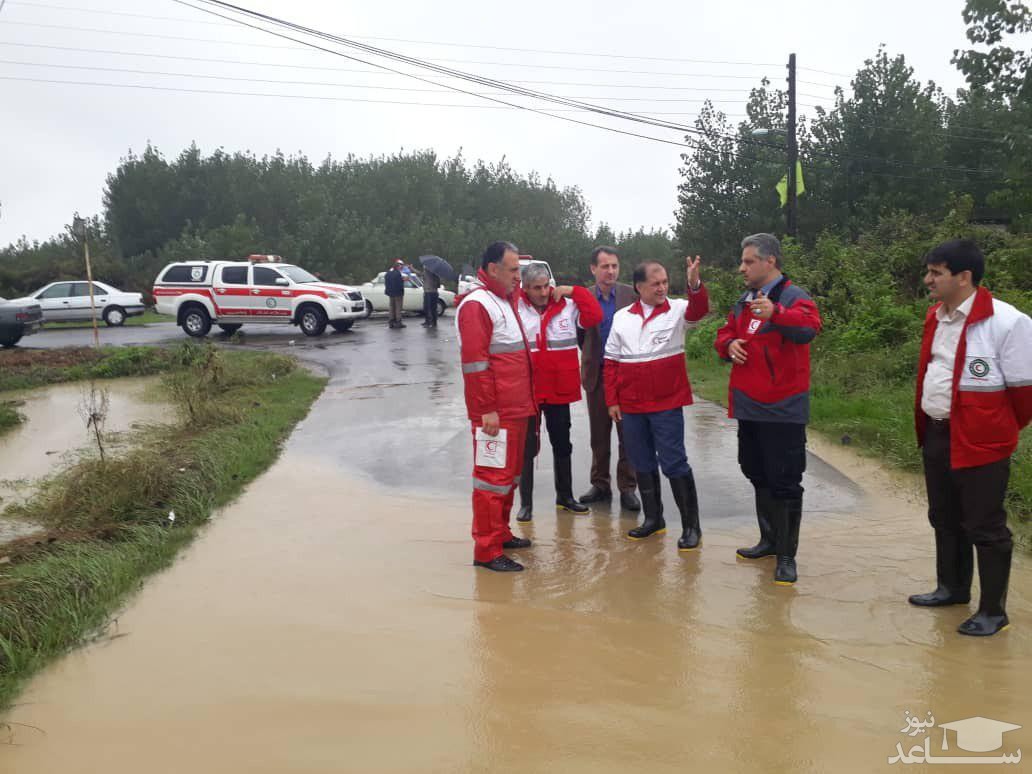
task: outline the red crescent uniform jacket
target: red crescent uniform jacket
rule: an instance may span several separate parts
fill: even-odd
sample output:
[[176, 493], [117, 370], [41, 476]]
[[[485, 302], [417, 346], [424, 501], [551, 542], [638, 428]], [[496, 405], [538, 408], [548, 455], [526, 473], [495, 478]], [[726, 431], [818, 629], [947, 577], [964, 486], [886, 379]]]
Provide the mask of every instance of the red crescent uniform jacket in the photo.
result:
[[574, 403], [581, 399], [580, 365], [578, 355], [578, 328], [592, 328], [602, 321], [602, 309], [594, 295], [584, 287], [574, 287], [571, 298], [550, 301], [543, 312], [539, 312], [521, 291], [517, 303], [517, 309], [531, 349], [537, 402], [555, 405]]

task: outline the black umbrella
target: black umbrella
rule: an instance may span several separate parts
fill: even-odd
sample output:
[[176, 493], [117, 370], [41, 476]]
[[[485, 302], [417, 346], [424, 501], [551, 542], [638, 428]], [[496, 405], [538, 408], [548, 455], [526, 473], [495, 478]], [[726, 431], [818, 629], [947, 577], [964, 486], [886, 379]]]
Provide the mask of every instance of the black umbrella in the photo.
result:
[[457, 275], [454, 269], [447, 261], [440, 257], [435, 255], [425, 255], [418, 258], [424, 268], [446, 281], [453, 281], [457, 279]]

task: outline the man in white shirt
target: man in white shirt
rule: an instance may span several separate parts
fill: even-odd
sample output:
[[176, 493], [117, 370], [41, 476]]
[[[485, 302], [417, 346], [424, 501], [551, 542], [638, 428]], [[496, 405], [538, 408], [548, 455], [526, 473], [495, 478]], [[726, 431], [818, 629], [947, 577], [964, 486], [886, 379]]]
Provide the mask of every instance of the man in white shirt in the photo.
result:
[[918, 440], [922, 447], [930, 521], [935, 532], [937, 585], [935, 591], [909, 596], [909, 603], [925, 608], [969, 603], [973, 568], [972, 545], [977, 553], [981, 590], [979, 610], [957, 628], [961, 634], [990, 637], [1010, 625], [1005, 609], [1013, 543], [1004, 507], [1011, 455], [1017, 446], [1019, 432], [1032, 418], [1032, 318], [994, 297], [980, 284], [984, 271], [984, 257], [974, 241], [954, 240], [935, 247], [926, 258], [925, 283], [935, 304], [926, 317], [918, 374], [915, 418]]

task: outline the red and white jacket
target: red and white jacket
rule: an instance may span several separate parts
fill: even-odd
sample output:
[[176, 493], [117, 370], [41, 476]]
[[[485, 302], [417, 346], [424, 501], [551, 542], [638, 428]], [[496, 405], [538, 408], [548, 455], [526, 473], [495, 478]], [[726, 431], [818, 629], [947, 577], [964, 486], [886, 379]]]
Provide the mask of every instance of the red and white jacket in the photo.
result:
[[571, 298], [551, 299], [543, 312], [539, 311], [520, 290], [517, 309], [532, 352], [536, 398], [538, 403], [556, 405], [573, 403], [581, 399], [580, 367], [578, 353], [577, 328], [590, 328], [601, 323], [603, 314], [600, 304], [587, 288], [576, 286], [573, 290]]
[[[979, 287], [958, 344], [953, 375], [953, 387], [950, 414], [951, 464], [954, 469], [985, 465], [1009, 457], [1017, 447], [1019, 431], [1032, 420], [1032, 319], [1012, 306], [996, 299], [985, 288]], [[927, 419], [921, 407], [924, 382], [930, 360], [933, 341], [938, 324], [937, 304], [930, 309], [926, 317], [918, 371], [915, 410], [918, 444], [923, 445]]]
[[482, 270], [478, 274], [479, 284], [465, 294], [457, 312], [456, 319], [468, 417], [475, 423], [481, 422], [484, 414], [497, 412], [501, 421], [516, 420], [536, 415], [537, 407], [534, 397], [530, 348], [512, 299]]
[[687, 299], [668, 299], [647, 314], [640, 300], [615, 313], [605, 351], [604, 379], [606, 406], [619, 406], [623, 413], [649, 413], [663, 411], [691, 404], [693, 400], [687, 373], [684, 351], [685, 331], [709, 312], [708, 291], [701, 285], [696, 291], [689, 291]]

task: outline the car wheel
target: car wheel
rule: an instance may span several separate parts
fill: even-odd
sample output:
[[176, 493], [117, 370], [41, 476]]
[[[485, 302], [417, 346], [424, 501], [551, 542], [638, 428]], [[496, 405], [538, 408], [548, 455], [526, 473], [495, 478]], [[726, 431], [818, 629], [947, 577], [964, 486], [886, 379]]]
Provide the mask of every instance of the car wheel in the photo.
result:
[[200, 338], [205, 336], [209, 333], [212, 324], [211, 319], [206, 310], [202, 307], [198, 305], [192, 305], [182, 311], [180, 317], [180, 324], [185, 333], [191, 337]]
[[112, 306], [104, 309], [102, 316], [105, 323], [108, 327], [118, 327], [124, 324], [126, 317], [125, 311], [120, 307], [116, 306]]
[[365, 312], [364, 317], [369, 318], [372, 314], [374, 310], [372, 302], [367, 299], [365, 302]]
[[226, 336], [231, 336], [237, 332], [242, 326], [241, 324], [219, 324], [218, 326], [223, 332]]
[[354, 320], [338, 320], [330, 323], [335, 330], [339, 332], [343, 332], [347, 331], [351, 329], [353, 325]]
[[22, 337], [22, 332], [15, 333], [11, 332], [0, 333], [0, 347], [7, 348], [14, 347], [19, 342]]
[[447, 309], [447, 305], [443, 299], [437, 299], [437, 317], [443, 317]]
[[302, 307], [298, 315], [298, 323], [303, 333], [307, 336], [313, 337], [322, 335], [327, 325], [327, 316], [321, 307], [310, 304]]

